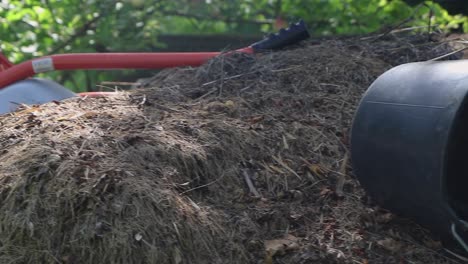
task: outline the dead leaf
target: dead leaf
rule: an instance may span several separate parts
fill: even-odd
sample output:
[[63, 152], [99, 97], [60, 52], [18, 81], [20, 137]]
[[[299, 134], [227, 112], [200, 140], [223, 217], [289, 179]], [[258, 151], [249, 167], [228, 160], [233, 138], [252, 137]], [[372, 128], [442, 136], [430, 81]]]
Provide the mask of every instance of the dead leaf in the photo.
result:
[[229, 109], [224, 103], [217, 101], [213, 101], [215, 102], [211, 102], [206, 105], [205, 110], [207, 110], [209, 112], [224, 112], [228, 110]]
[[136, 241], [141, 241], [143, 237], [140, 233], [135, 234], [135, 237], [134, 237]]
[[62, 262], [65, 263], [70, 263], [68, 262], [73, 263], [69, 260], [71, 259], [70, 256], [66, 255], [66, 256], [61, 257]]
[[345, 254], [340, 250], [334, 248], [328, 247], [327, 249], [327, 253], [331, 255], [335, 255], [334, 256], [339, 259], [340, 258], [345, 258]]
[[400, 251], [402, 248], [402, 244], [394, 239], [392, 238], [388, 238], [381, 240], [377, 241], [377, 244], [381, 246], [383, 248], [389, 251], [394, 253]]
[[259, 115], [257, 116], [252, 117], [247, 121], [251, 124], [255, 124], [263, 120], [264, 118], [264, 116], [263, 115]]
[[298, 139], [294, 136], [288, 133], [285, 133], [286, 137], [291, 140], [295, 140]]
[[393, 218], [394, 220], [394, 215], [391, 213], [386, 213], [378, 215], [376, 217], [376, 222], [379, 223], [389, 223]]
[[272, 156], [273, 159], [280, 164], [283, 168], [287, 170], [297, 177], [297, 178], [302, 179], [298, 174], [283, 161], [279, 155], [278, 157]]
[[318, 177], [322, 179], [324, 178], [324, 175], [326, 171], [323, 167], [322, 165], [318, 164], [314, 164], [310, 162], [303, 158], [300, 159], [305, 163], [306, 167], [313, 175]]
[[299, 248], [298, 240], [300, 240], [298, 238], [292, 235], [288, 234], [286, 237], [281, 239], [267, 240], [264, 242], [267, 255], [267, 258], [265, 259], [265, 263], [267, 263], [268, 257], [272, 258], [273, 256], [278, 255], [283, 255], [288, 251], [295, 250]]
[[226, 107], [230, 108], [234, 108], [235, 107], [235, 103], [231, 100], [227, 100], [224, 104]]
[[32, 106], [27, 106], [27, 108], [16, 112], [16, 113], [13, 114], [16, 116], [20, 116], [25, 114], [28, 113], [41, 112], [42, 110], [39, 105], [34, 105]]
[[95, 112], [89, 111], [91, 112], [87, 112], [82, 116], [85, 118], [90, 119], [96, 117], [98, 114]]
[[276, 172], [281, 174], [286, 173], [278, 167], [273, 165], [269, 165], [269, 168], [275, 172]]
[[312, 165], [308, 165], [307, 168], [315, 175], [321, 178], [325, 178], [324, 177], [323, 175], [324, 171], [320, 165], [318, 164], [310, 164]]
[[327, 187], [326, 187], [322, 189], [320, 193], [320, 196], [325, 196], [330, 195], [334, 193], [334, 191]]
[[280, 107], [284, 106], [284, 105], [281, 99], [272, 99], [273, 102], [276, 106]]
[[268, 251], [265, 257], [264, 264], [273, 264], [273, 257], [271, 253], [269, 252]]
[[427, 239], [422, 242], [429, 248], [435, 250], [441, 249], [442, 247], [442, 243], [439, 241], [434, 240], [430, 239]]

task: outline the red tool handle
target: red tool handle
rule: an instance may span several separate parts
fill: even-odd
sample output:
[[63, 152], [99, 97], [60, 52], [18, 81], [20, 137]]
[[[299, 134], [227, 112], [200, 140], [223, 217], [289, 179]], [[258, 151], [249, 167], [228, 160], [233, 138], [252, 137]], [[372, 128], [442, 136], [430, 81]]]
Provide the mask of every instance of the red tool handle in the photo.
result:
[[[53, 55], [30, 60], [10, 67], [0, 72], [0, 89], [17, 81], [30, 77], [38, 73], [56, 70], [108, 69], [156, 69], [185, 66], [198, 66], [210, 59], [221, 54], [218, 52], [198, 52], [196, 53], [92, 53], [70, 54]], [[238, 50], [239, 52], [254, 53], [251, 47]]]

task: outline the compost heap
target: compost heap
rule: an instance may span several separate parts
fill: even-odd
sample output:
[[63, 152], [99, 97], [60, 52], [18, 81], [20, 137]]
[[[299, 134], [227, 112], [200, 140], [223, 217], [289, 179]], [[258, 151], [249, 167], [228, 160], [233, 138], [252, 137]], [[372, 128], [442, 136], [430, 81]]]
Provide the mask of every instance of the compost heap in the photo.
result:
[[168, 69], [160, 72], [139, 88], [107, 98], [81, 98], [29, 107], [1, 118], [0, 195], [0, 263], [353, 263], [457, 263], [445, 255], [440, 243], [419, 226], [379, 208], [369, 201], [353, 175], [347, 151], [349, 130], [354, 113], [361, 96], [375, 78], [393, 66], [406, 62], [432, 59], [452, 51], [448, 44], [428, 39], [427, 35], [402, 35], [389, 34], [382, 36], [357, 37], [305, 42], [285, 50], [257, 55], [235, 54], [218, 57], [197, 68]]

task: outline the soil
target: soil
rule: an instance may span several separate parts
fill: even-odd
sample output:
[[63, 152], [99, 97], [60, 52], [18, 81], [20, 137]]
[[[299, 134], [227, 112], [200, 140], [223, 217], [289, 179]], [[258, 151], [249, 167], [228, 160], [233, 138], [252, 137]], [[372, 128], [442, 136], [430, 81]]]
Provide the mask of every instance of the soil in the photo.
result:
[[[311, 41], [280, 51], [251, 55], [237, 53], [218, 57], [197, 68], [168, 69], [158, 73], [137, 89], [119, 92], [114, 96], [103, 98], [78, 98], [36, 106], [25, 106], [20, 110], [0, 118], [3, 128], [0, 132], [0, 263], [347, 263], [462, 263], [444, 250], [441, 243], [426, 230], [410, 220], [399, 217], [373, 204], [362, 189], [353, 174], [348, 154], [349, 130], [355, 110], [363, 93], [379, 75], [398, 64], [432, 59], [448, 53], [454, 49], [435, 35], [390, 34]], [[443, 59], [458, 59], [461, 55], [455, 54]]]

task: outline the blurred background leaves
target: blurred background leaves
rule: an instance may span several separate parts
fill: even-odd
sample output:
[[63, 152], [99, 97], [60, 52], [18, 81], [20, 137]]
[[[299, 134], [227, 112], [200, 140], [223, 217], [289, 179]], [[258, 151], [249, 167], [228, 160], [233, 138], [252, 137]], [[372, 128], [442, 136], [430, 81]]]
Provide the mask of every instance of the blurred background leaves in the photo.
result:
[[[454, 7], [451, 0], [430, 1], [402, 0], [174, 0], [170, 1], [150, 0], [23, 0], [19, 1], [1, 0], [0, 7], [0, 48], [9, 59], [16, 63], [35, 57], [59, 53], [98, 52], [114, 52], [181, 51], [214, 51], [236, 48], [262, 38], [265, 33], [275, 31], [301, 18], [305, 20], [311, 33], [315, 37], [334, 35], [350, 35], [370, 33], [398, 26], [413, 27], [428, 31], [428, 25], [434, 30], [446, 32], [468, 32], [468, 19], [463, 8]], [[151, 75], [151, 71], [130, 71], [82, 71], [49, 73], [48, 76], [76, 91], [96, 90], [96, 85], [103, 81], [131, 81], [137, 78]]]

